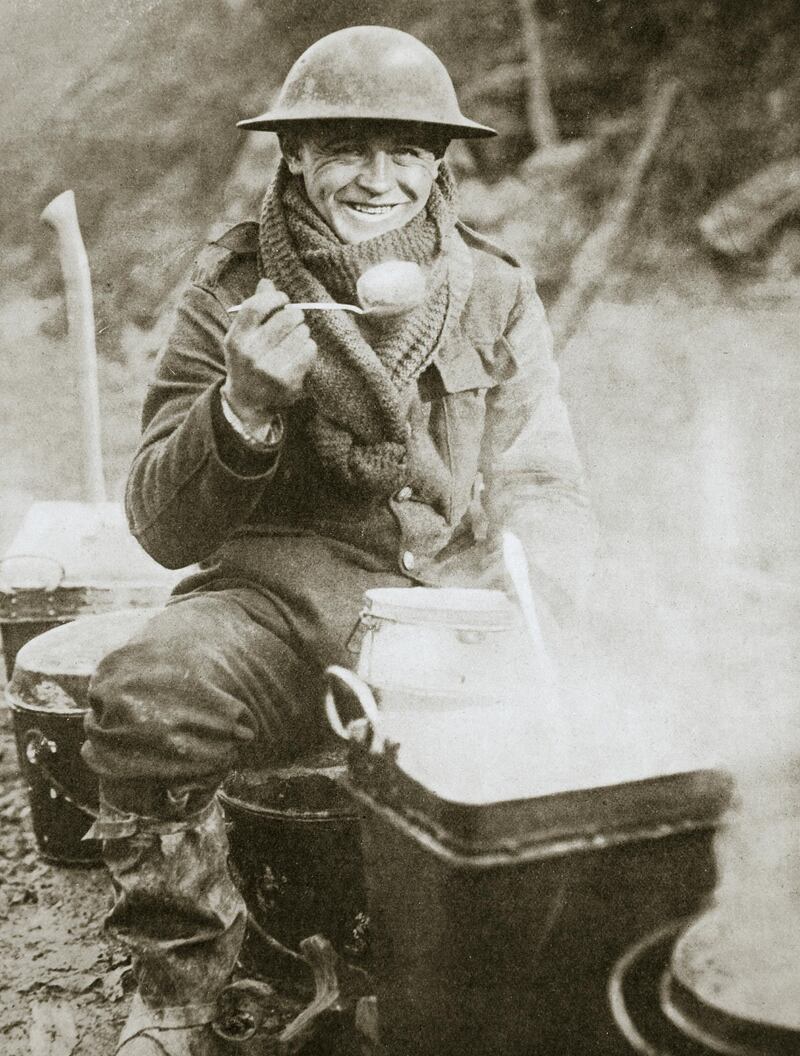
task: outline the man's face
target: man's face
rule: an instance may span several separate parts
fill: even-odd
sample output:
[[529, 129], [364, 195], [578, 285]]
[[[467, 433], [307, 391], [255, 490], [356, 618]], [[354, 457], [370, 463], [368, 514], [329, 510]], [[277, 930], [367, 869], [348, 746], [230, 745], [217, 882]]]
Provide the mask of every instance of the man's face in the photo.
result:
[[291, 173], [302, 175], [309, 200], [342, 242], [355, 244], [403, 226], [424, 209], [441, 163], [441, 149], [432, 138], [411, 126], [386, 126], [381, 128], [357, 122], [339, 122], [307, 129], [285, 154]]

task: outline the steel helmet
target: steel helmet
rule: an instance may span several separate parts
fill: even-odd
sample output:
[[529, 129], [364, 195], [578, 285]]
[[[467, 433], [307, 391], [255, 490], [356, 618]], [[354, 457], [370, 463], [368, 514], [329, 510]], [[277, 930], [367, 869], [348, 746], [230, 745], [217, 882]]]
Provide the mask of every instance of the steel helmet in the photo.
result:
[[379, 26], [356, 26], [337, 31], [318, 40], [303, 53], [289, 71], [274, 107], [261, 115], [238, 122], [238, 126], [248, 130], [283, 131], [300, 122], [342, 119], [374, 120], [423, 124], [436, 127], [452, 138], [476, 138], [496, 135], [495, 130], [468, 119], [461, 113], [452, 81], [444, 65], [428, 47], [411, 35], [396, 29]]

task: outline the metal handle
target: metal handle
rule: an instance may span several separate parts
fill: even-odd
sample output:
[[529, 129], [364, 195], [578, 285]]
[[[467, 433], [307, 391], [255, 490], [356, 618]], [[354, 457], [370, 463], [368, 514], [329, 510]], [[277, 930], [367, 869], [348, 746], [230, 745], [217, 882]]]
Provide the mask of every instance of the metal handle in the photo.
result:
[[[337, 665], [326, 668], [328, 683], [325, 694], [325, 709], [328, 720], [335, 733], [341, 738], [349, 741], [351, 737], [350, 729], [343, 724], [337, 709], [331, 679], [337, 679], [350, 689], [357, 699], [376, 738], [380, 722], [380, 715], [375, 698], [369, 686], [351, 670]], [[373, 739], [373, 747], [377, 746]]]
[[24, 750], [25, 756], [29, 764], [33, 766], [40, 766], [43, 758], [57, 754], [57, 747], [55, 743], [49, 739], [39, 730], [35, 728], [27, 731], [24, 744]]
[[93, 300], [89, 263], [78, 220], [74, 192], [68, 189], [51, 201], [41, 214], [41, 220], [56, 231], [59, 245], [59, 254], [65, 286], [69, 339], [73, 351], [78, 387], [83, 440], [85, 497], [88, 501], [98, 503], [106, 501], [106, 494], [101, 445], [101, 425]]

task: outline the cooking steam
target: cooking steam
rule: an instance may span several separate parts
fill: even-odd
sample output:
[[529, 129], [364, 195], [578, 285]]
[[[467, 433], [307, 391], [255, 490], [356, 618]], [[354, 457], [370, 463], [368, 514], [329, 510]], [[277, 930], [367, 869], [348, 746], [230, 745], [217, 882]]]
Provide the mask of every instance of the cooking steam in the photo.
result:
[[[796, 630], [800, 624], [800, 475], [800, 439], [796, 411], [800, 385], [800, 362], [796, 355], [796, 320], [773, 312], [648, 305], [601, 305], [559, 359], [563, 391], [587, 471], [600, 528], [600, 548], [583, 611], [555, 622], [533, 576], [534, 595], [544, 640], [558, 671], [560, 708], [568, 733], [555, 737], [542, 705], [541, 688], [520, 663], [520, 696], [505, 709], [474, 707], [430, 717], [423, 735], [418, 716], [407, 724], [406, 760], [432, 789], [472, 803], [589, 788], [704, 768], [719, 768], [734, 774], [738, 789], [730, 824], [717, 838], [720, 885], [714, 901], [731, 941], [747, 961], [792, 964], [794, 993], [800, 993], [800, 655]], [[565, 515], [563, 531], [520, 536], [529, 556], [549, 574], [574, 566], [581, 575], [583, 556]], [[776, 993], [784, 986], [775, 976], [770, 983]]]

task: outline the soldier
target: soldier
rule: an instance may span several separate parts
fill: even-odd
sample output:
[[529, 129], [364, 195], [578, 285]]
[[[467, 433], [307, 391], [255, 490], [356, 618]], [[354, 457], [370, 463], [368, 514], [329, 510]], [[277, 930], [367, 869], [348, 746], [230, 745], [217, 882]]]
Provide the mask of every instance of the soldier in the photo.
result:
[[[216, 1051], [208, 1020], [240, 950], [246, 907], [228, 874], [226, 837], [215, 791], [232, 767], [286, 758], [311, 743], [323, 728], [321, 678], [327, 664], [349, 662], [345, 647], [368, 587], [420, 585], [503, 586], [497, 533], [507, 526], [527, 541], [537, 598], [558, 614], [567, 604], [589, 547], [591, 522], [542, 307], [531, 278], [510, 256], [461, 224], [445, 152], [450, 139], [490, 136], [494, 131], [462, 116], [448, 72], [428, 47], [401, 31], [372, 26], [334, 32], [307, 49], [289, 72], [274, 109], [240, 126], [278, 133], [283, 158], [256, 221], [236, 226], [201, 254], [145, 401], [143, 436], [131, 470], [126, 502], [132, 531], [152, 557], [172, 569], [199, 563], [142, 633], [103, 661], [93, 683], [85, 756], [101, 781], [101, 815], [91, 834], [102, 839], [116, 894], [108, 922], [134, 949], [138, 990], [118, 1051], [126, 1056], [196, 1056]], [[358, 302], [357, 281], [372, 265], [398, 260], [423, 277], [422, 294], [388, 315], [302, 310], [296, 302]]]

